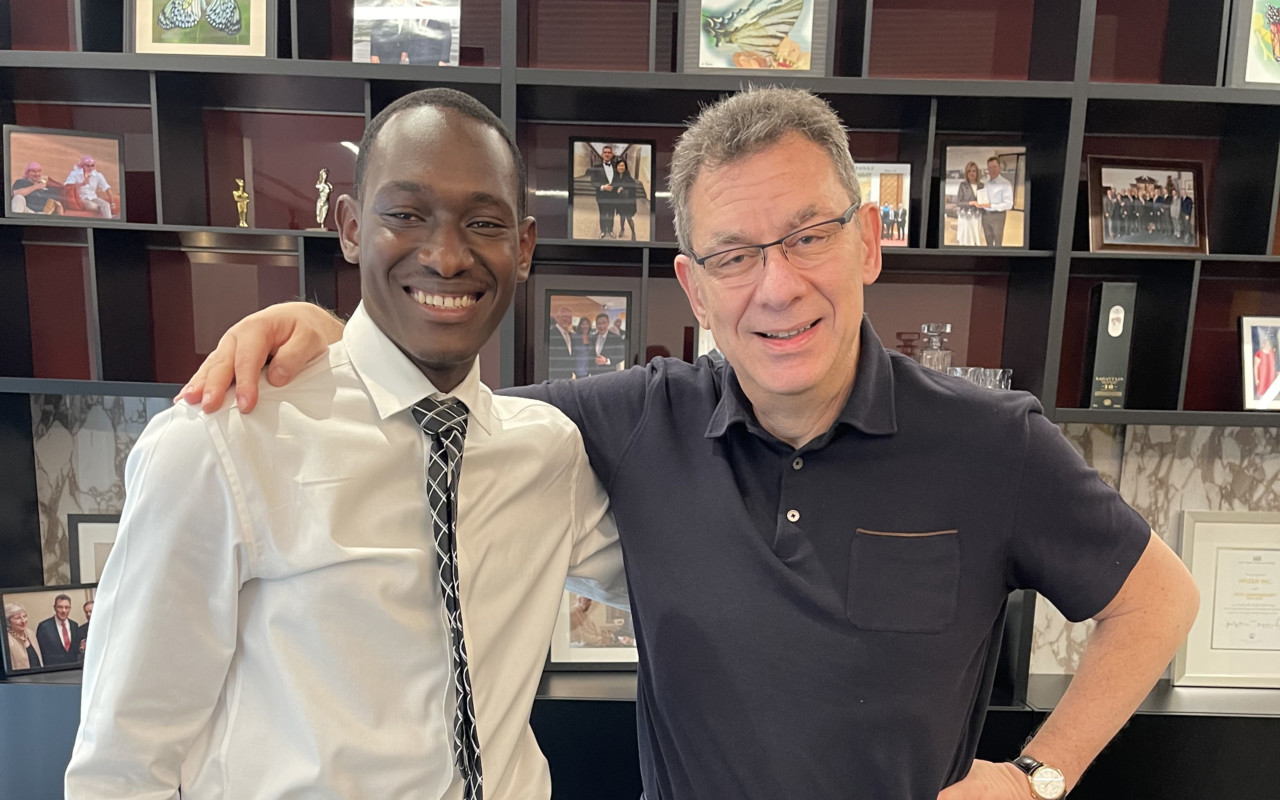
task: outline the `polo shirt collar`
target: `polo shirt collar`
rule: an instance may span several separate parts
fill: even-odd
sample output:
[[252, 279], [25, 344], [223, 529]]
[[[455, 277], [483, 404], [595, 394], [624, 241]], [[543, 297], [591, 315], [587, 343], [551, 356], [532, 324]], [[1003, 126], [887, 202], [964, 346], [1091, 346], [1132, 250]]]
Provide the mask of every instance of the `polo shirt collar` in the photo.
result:
[[[848, 425], [870, 435], [889, 435], [897, 432], [895, 404], [894, 378], [890, 357], [864, 314], [860, 330], [860, 356], [853, 389], [835, 424]], [[764, 432], [754, 416], [750, 402], [741, 388], [733, 368], [726, 363], [722, 394], [719, 402], [713, 412], [704, 436], [708, 438], [722, 437], [733, 424], [741, 423], [757, 434]]]
[[470, 418], [488, 434], [492, 429], [492, 396], [490, 390], [479, 381], [480, 370], [478, 357], [462, 382], [450, 392], [441, 392], [375, 324], [361, 303], [345, 327], [342, 339], [353, 366], [369, 393], [382, 420], [407, 410], [425, 397], [455, 397], [467, 406]]

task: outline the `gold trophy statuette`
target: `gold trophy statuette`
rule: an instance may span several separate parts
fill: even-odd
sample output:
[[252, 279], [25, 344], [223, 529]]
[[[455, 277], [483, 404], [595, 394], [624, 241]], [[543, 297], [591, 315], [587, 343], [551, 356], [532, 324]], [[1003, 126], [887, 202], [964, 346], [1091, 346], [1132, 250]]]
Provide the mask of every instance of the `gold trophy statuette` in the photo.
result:
[[249, 193], [244, 190], [244, 179], [236, 179], [237, 189], [233, 191], [233, 197], [236, 203], [238, 215], [238, 227], [247, 228], [248, 224], [246, 219], [250, 197]]
[[333, 188], [332, 184], [327, 180], [328, 176], [328, 168], [321, 168], [315, 187], [319, 193], [316, 202], [316, 222], [320, 230], [326, 229], [325, 223], [329, 210], [329, 197]]

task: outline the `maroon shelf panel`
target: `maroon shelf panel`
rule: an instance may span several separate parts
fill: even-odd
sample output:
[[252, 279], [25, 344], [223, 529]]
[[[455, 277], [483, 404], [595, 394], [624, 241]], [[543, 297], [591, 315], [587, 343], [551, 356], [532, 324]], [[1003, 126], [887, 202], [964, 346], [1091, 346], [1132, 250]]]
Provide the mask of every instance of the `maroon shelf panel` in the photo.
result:
[[9, 8], [12, 49], [34, 51], [76, 51], [72, 0], [13, 0], [5, 5]]
[[244, 316], [272, 304], [297, 298], [299, 282], [297, 258], [286, 255], [194, 252], [151, 250], [149, 260], [156, 382], [185, 382], [215, 346], [224, 331]]
[[925, 275], [882, 272], [881, 277], [865, 291], [867, 315], [885, 347], [919, 357], [919, 349], [912, 354], [910, 345], [904, 345], [898, 334], [918, 334], [922, 324], [929, 322], [952, 323], [952, 333], [949, 340], [955, 366], [1001, 367], [1008, 282], [1005, 275]]
[[650, 0], [528, 0], [521, 7], [521, 29], [526, 31], [526, 39], [521, 44], [520, 66], [562, 69], [585, 69], [609, 71], [648, 71], [650, 50], [649, 31]]
[[1025, 80], [1029, 75], [1034, 7], [1034, 0], [875, 0], [872, 8], [869, 77], [890, 77]]
[[1060, 408], [1080, 408], [1082, 386], [1086, 375], [1085, 350], [1088, 327], [1092, 324], [1089, 318], [1091, 288], [1100, 281], [1095, 277], [1073, 277], [1069, 280], [1066, 303], [1056, 406]]
[[360, 117], [220, 111], [204, 111], [209, 225], [235, 227], [239, 219], [233, 195], [237, 178], [253, 177], [245, 183], [251, 194], [249, 227], [299, 230], [315, 227], [316, 182], [320, 167], [328, 167], [332, 189], [327, 227], [334, 230], [333, 216], [339, 195], [353, 192], [355, 153], [342, 145], [343, 141], [359, 143], [365, 125]]
[[1199, 288], [1184, 404], [1184, 409], [1210, 411], [1238, 411], [1243, 409], [1242, 391], [1242, 361], [1239, 334], [1239, 319], [1243, 316], [1280, 316], [1280, 277], [1271, 279], [1224, 278], [1201, 280]]
[[[156, 223], [155, 172], [150, 109], [108, 106], [92, 106], [26, 103], [16, 102], [14, 106], [16, 125], [95, 133], [117, 134], [124, 136], [124, 179], [127, 221], [138, 223]], [[60, 180], [71, 170], [69, 165], [44, 165], [46, 175]]]
[[1160, 83], [1164, 57], [1165, 31], [1168, 23], [1169, 0], [1098, 0], [1090, 78], [1095, 82]]
[[89, 266], [88, 250], [84, 247], [26, 244], [25, 251], [33, 366], [33, 377], [55, 379], [92, 379], [87, 316], [86, 277]]

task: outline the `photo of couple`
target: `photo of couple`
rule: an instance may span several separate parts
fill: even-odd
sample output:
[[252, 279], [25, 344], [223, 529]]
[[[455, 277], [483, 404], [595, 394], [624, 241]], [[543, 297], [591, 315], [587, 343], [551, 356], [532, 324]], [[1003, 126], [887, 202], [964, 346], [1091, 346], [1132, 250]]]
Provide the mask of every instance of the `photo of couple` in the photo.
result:
[[652, 239], [653, 221], [653, 142], [613, 143], [575, 139], [571, 141], [570, 211], [570, 239], [622, 239], [648, 241]]
[[943, 227], [941, 239], [944, 246], [1021, 248], [1026, 246], [1027, 193], [1026, 178], [1026, 148], [1021, 146], [946, 147]]

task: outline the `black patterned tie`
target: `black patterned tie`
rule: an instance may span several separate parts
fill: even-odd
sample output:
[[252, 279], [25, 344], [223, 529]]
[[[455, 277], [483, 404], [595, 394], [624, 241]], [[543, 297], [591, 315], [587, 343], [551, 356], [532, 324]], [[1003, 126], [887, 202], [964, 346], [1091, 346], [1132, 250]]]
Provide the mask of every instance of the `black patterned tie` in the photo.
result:
[[455, 762], [464, 780], [464, 800], [483, 800], [483, 785], [480, 750], [460, 605], [457, 560], [456, 528], [457, 522], [457, 492], [468, 411], [463, 403], [453, 398], [441, 400], [426, 398], [413, 407], [413, 416], [429, 440], [426, 487], [436, 546], [439, 577], [451, 640], [454, 681], [457, 691], [457, 705], [454, 722]]

